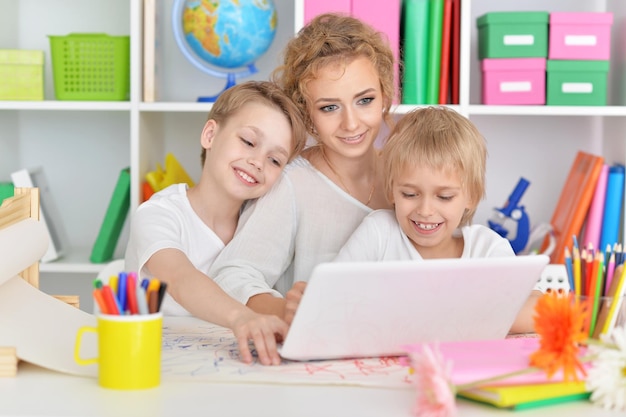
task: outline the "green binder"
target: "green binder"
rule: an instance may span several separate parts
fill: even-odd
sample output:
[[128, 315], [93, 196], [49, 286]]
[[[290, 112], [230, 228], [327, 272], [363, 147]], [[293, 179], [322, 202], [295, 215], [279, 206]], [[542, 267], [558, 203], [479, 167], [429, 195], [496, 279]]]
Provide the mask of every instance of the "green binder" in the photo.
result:
[[120, 173], [117, 182], [98, 235], [91, 252], [90, 260], [94, 263], [103, 263], [111, 260], [130, 207], [130, 169], [125, 167]]
[[444, 0], [430, 0], [429, 25], [430, 30], [429, 35], [428, 64], [428, 79], [426, 97], [426, 104], [439, 104], [439, 95], [441, 56], [443, 22]]
[[403, 59], [402, 94], [402, 104], [426, 104], [426, 91], [428, 71], [429, 13], [429, 0], [403, 0], [402, 23]]

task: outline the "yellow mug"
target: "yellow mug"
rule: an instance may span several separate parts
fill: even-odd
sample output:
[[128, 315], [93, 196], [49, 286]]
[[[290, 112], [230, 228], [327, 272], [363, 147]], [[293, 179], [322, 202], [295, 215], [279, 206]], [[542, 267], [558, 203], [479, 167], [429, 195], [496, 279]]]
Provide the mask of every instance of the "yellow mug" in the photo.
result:
[[[99, 363], [98, 380], [101, 387], [124, 390], [141, 389], [156, 387], [160, 384], [161, 366], [162, 331], [162, 313], [140, 315], [98, 315], [97, 320], [97, 327], [83, 326], [77, 331], [74, 353], [74, 359], [80, 365], [87, 365]], [[98, 357], [92, 358], [81, 358], [80, 351], [83, 337], [86, 332], [96, 333], [98, 338]]]

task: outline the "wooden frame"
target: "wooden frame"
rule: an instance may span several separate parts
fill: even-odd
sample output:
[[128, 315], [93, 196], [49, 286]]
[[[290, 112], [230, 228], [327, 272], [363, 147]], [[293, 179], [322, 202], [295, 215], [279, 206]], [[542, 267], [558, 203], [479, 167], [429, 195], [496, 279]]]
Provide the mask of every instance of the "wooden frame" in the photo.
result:
[[[14, 196], [4, 200], [0, 206], [0, 229], [7, 227], [28, 218], [39, 220], [39, 208], [40, 204], [38, 188], [18, 188], [14, 188]], [[19, 274], [22, 278], [38, 289], [39, 285], [39, 263], [38, 261], [21, 272]]]

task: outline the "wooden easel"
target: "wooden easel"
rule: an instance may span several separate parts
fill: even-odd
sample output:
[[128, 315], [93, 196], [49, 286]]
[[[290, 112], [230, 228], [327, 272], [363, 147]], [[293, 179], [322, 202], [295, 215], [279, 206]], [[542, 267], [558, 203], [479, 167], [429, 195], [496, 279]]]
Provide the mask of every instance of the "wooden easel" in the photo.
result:
[[[38, 188], [15, 188], [13, 197], [5, 199], [0, 206], [0, 229], [2, 229], [29, 218], [39, 220], [39, 210], [40, 204]], [[0, 347], [0, 377], [5, 376], [15, 376], [17, 372], [17, 360], [16, 351], [14, 347]], [[23, 279], [35, 287], [39, 288], [39, 262], [36, 262], [19, 273]], [[78, 307], [78, 296], [54, 296], [56, 298]]]
[[[13, 197], [5, 199], [0, 206], [0, 229], [7, 227], [26, 219], [31, 218], [39, 220], [39, 188], [15, 188]], [[18, 274], [21, 276], [21, 277], [35, 287], [39, 288], [39, 263], [37, 262]]]

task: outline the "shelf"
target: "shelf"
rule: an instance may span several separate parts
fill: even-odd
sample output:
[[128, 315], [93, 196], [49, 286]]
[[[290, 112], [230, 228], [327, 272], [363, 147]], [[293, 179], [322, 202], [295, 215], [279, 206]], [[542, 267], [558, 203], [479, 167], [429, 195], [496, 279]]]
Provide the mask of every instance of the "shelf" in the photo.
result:
[[202, 102], [160, 102], [148, 103], [142, 102], [139, 106], [139, 111], [152, 112], [199, 112], [206, 113], [212, 108], [212, 103]]
[[510, 115], [533, 116], [622, 116], [626, 116], [626, 106], [512, 106], [470, 105], [468, 111], [469, 115]]
[[44, 101], [0, 101], [0, 110], [38, 110], [83, 111], [128, 111], [132, 108], [130, 102], [98, 101], [63, 101], [48, 100]]
[[83, 247], [75, 247], [73, 248], [69, 248], [66, 255], [59, 259], [51, 262], [40, 263], [40, 272], [47, 273], [74, 273], [78, 274], [82, 273], [89, 274], [98, 274], [108, 263], [95, 264], [88, 261], [91, 252], [91, 248]]

